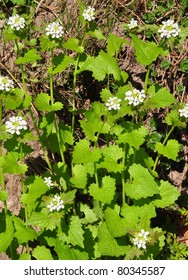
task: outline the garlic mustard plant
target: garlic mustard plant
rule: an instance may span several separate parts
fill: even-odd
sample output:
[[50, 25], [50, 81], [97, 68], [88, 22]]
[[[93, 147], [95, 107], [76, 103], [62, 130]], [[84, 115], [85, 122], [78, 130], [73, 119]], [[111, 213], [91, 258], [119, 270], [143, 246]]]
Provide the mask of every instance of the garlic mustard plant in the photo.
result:
[[132, 104], [135, 106], [139, 105], [139, 104], [143, 103], [143, 102], [146, 97], [145, 92], [144, 94], [144, 90], [142, 90], [140, 91], [135, 88], [134, 89], [126, 92], [125, 95], [125, 100], [127, 100], [129, 105], [133, 105]]
[[0, 91], [3, 91], [4, 90], [8, 92], [9, 91], [14, 88], [14, 84], [13, 81], [6, 76], [0, 76]]
[[108, 110], [120, 110], [120, 105], [121, 99], [119, 99], [116, 97], [110, 97], [106, 103], [105, 105], [107, 106]]
[[188, 118], [188, 102], [184, 107], [183, 109], [179, 109], [180, 116], [183, 117]]
[[58, 211], [64, 208], [64, 202], [59, 195], [55, 195], [52, 200], [47, 206], [47, 207], [51, 213], [53, 211]]
[[53, 183], [51, 177], [44, 177], [44, 182], [49, 188], [55, 185]]
[[131, 19], [128, 25], [129, 29], [133, 29], [137, 27], [138, 27], [138, 21], [134, 19]]
[[91, 21], [95, 19], [95, 9], [93, 7], [89, 6], [88, 7], [88, 8], [84, 10], [83, 15], [85, 21]]
[[57, 38], [57, 39], [61, 38], [64, 33], [63, 27], [57, 22], [52, 22], [54, 23], [50, 23], [46, 28], [46, 34], [47, 36], [51, 36], [52, 39]]
[[22, 16], [21, 18], [17, 13], [16, 15], [9, 17], [7, 24], [9, 25], [11, 29], [14, 29], [18, 31], [21, 29], [24, 29], [25, 25], [25, 20]]
[[180, 32], [180, 27], [179, 29], [178, 23], [174, 23], [174, 21], [170, 19], [166, 20], [168, 21], [163, 21], [162, 24], [161, 28], [158, 30], [158, 34], [159, 33], [161, 38], [167, 38], [176, 37], [178, 36]]
[[137, 246], [139, 248], [140, 248], [146, 249], [146, 242], [147, 244], [149, 232], [145, 231], [142, 228], [141, 231], [139, 233], [135, 234], [135, 237], [133, 239], [133, 244]]
[[11, 134], [15, 134], [20, 135], [22, 129], [23, 130], [27, 130], [27, 122], [20, 116], [13, 116], [12, 118], [11, 116], [9, 120], [5, 122], [6, 130], [8, 132]]

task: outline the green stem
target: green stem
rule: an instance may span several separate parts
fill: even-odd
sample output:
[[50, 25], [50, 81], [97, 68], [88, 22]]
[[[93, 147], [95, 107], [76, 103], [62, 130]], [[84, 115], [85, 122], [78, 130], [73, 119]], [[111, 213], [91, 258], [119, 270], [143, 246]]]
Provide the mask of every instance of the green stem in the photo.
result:
[[123, 155], [124, 153], [123, 157], [122, 162], [124, 166], [124, 168], [121, 173], [122, 181], [122, 204], [125, 204], [125, 182], [126, 184], [125, 179], [125, 170], [127, 155], [127, 144], [125, 143], [123, 147]]
[[[61, 148], [61, 144], [62, 142], [60, 133], [59, 128], [57, 124], [57, 122], [55, 116], [55, 112], [54, 114], [54, 125], [55, 129], [58, 142], [60, 154], [62, 162], [65, 164], [65, 161], [64, 154]], [[54, 74], [50, 73], [50, 93], [51, 105], [55, 104], [54, 103], [54, 98], [53, 81], [53, 75]], [[51, 49], [51, 69], [53, 69], [53, 58], [54, 54], [53, 49]]]
[[151, 69], [151, 65], [149, 65], [147, 71], [144, 84], [144, 92], [146, 95], [148, 84], [150, 71]]
[[[168, 140], [168, 139], [174, 128], [174, 127], [173, 125], [167, 134], [162, 144], [165, 145]], [[162, 154], [158, 154], [154, 163], [153, 170], [154, 171], [155, 171], [160, 157], [161, 155]]]

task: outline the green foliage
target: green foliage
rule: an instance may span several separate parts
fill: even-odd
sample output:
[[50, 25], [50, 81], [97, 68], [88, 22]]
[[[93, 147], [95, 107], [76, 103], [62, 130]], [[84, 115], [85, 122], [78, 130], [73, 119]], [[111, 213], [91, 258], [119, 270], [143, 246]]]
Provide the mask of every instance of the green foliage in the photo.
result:
[[[161, 0], [152, 13], [147, 13], [143, 16], [150, 25], [142, 25], [132, 30], [126, 28], [127, 32], [123, 37], [100, 29], [96, 21], [87, 22], [82, 16], [86, 5], [78, 0], [79, 9], [78, 37], [67, 32], [63, 38], [50, 38], [46, 35], [35, 36], [39, 29], [31, 21], [35, 14], [34, 1], [30, 8], [24, 0], [13, 0], [14, 14], [17, 8], [26, 11], [27, 27], [21, 31], [5, 27], [2, 33], [5, 42], [15, 43], [15, 59], [16, 75], [10, 73], [18, 87], [7, 91], [1, 84], [0, 97], [0, 182], [1, 186], [0, 199], [4, 209], [0, 215], [0, 252], [10, 253], [10, 257], [22, 260], [54, 260], [137, 259], [187, 259], [187, 253], [185, 244], [177, 241], [177, 237], [170, 234], [169, 223], [174, 221], [160, 221], [158, 228], [158, 207], [165, 211], [172, 210], [181, 197], [179, 190], [168, 181], [162, 169], [165, 164], [177, 164], [181, 157], [181, 147], [182, 139], [175, 139], [186, 127], [187, 116], [180, 116], [179, 110], [186, 104], [178, 102], [183, 96], [184, 87], [179, 86], [178, 97], [160, 82], [160, 77], [153, 75], [159, 65], [168, 76], [173, 65], [170, 51], [181, 49], [181, 45], [188, 36], [186, 28], [182, 28], [179, 37], [170, 39], [159, 39], [157, 24], [151, 24], [159, 15], [162, 19], [165, 7]], [[21, 209], [17, 216], [8, 209], [9, 190], [6, 186], [6, 176], [19, 175], [22, 190], [19, 199]], [[21, 116], [29, 122], [27, 131], [22, 130], [20, 134], [8, 133], [6, 119], [11, 114]], [[122, 63], [127, 45], [135, 56], [134, 63], [138, 62], [144, 70], [141, 82], [136, 80], [129, 65]], [[145, 90], [146, 98], [137, 105], [131, 104], [125, 100], [125, 93], [136, 88]], [[141, 230], [147, 232], [146, 249], [134, 244], [134, 238], [138, 237]], [[178, 75], [187, 71], [187, 59], [183, 58], [180, 64]], [[34, 152], [34, 160], [43, 162], [40, 167], [31, 168], [32, 157]], [[119, 103], [108, 106], [110, 98], [117, 98]], [[85, 95], [91, 101], [90, 106], [83, 106]], [[37, 71], [31, 82], [30, 70], [36, 67]], [[41, 153], [35, 159], [35, 147], [39, 147]], [[187, 209], [180, 211], [181, 215], [187, 218]], [[20, 253], [17, 249], [20, 245], [27, 250]], [[152, 9], [151, 1], [147, 3], [147, 10]], [[83, 83], [84, 76], [90, 77]], [[181, 7], [186, 8], [185, 0]], [[13, 126], [22, 126], [15, 122]], [[170, 8], [174, 5], [169, 1]], [[68, 94], [63, 93], [68, 89]]]

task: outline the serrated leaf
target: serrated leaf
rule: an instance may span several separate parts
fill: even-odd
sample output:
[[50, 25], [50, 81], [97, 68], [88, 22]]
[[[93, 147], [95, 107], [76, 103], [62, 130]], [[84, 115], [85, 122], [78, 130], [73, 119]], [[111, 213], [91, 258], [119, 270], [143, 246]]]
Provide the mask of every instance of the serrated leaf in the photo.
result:
[[111, 145], [109, 146], [107, 148], [107, 146], [101, 149], [102, 154], [104, 157], [102, 161], [97, 166], [104, 168], [110, 172], [120, 172], [122, 171], [124, 167], [123, 163], [119, 163], [119, 160], [122, 159], [122, 158], [124, 154], [122, 148], [116, 145]]
[[159, 108], [164, 108], [168, 106], [169, 106], [175, 102], [175, 98], [174, 98], [173, 94], [170, 93], [166, 88], [162, 88], [155, 92], [154, 86], [153, 86], [148, 89], [148, 92], [150, 96], [150, 98], [146, 100], [145, 107], [149, 109], [150, 108], [154, 109]]
[[77, 164], [72, 167], [72, 170], [73, 176], [70, 180], [70, 183], [74, 185], [74, 187], [84, 189], [86, 187], [87, 181], [87, 170], [85, 166], [86, 165]]
[[147, 66], [148, 65], [149, 65], [156, 60], [159, 55], [164, 56], [168, 54], [168, 51], [165, 50], [165, 51], [154, 42], [148, 42], [150, 41], [145, 42], [135, 35], [132, 35], [132, 40], [134, 45], [137, 61], [143, 65]]
[[161, 180], [160, 182], [159, 191], [160, 199], [155, 199], [154, 201], [154, 205], [157, 207], [163, 208], [167, 207], [171, 205], [177, 200], [180, 195], [180, 193], [176, 187], [172, 185], [167, 181], [165, 181]]
[[113, 237], [120, 237], [125, 235], [125, 233], [127, 225], [126, 220], [121, 217], [120, 216], [118, 212], [114, 209], [108, 208], [105, 211], [105, 222], [108, 228], [108, 229]]
[[62, 215], [62, 213], [60, 212], [53, 212], [49, 214], [44, 212], [33, 212], [32, 214], [25, 224], [27, 225], [31, 225], [38, 226], [47, 230], [49, 230], [48, 229], [52, 231], [57, 227], [59, 226], [61, 221]]
[[12, 174], [25, 174], [28, 168], [26, 164], [21, 164], [19, 161], [19, 154], [16, 152], [8, 152], [4, 157], [3, 169], [5, 173]]
[[90, 208], [87, 204], [83, 204], [81, 203], [80, 207], [80, 211], [84, 213], [85, 217], [81, 219], [81, 223], [84, 224], [91, 224], [97, 221], [98, 218], [97, 217], [92, 208], [91, 210]]
[[91, 196], [93, 196], [94, 199], [100, 201], [104, 203], [110, 204], [114, 197], [116, 188], [115, 185], [115, 179], [109, 176], [104, 176], [102, 179], [101, 187], [100, 188], [95, 184], [91, 184], [89, 187], [89, 192]]
[[14, 234], [14, 228], [12, 220], [12, 217], [8, 215], [6, 215], [6, 228], [5, 232], [0, 233], [0, 253], [2, 252], [6, 252], [7, 248], [9, 247], [12, 242]]
[[44, 93], [39, 93], [41, 94], [38, 94], [35, 100], [35, 104], [36, 108], [40, 111], [47, 112], [57, 111], [62, 109], [63, 108], [63, 104], [60, 102], [55, 102], [55, 103], [51, 105], [50, 102], [50, 96], [48, 94]]
[[84, 139], [83, 139], [76, 143], [76, 144], [74, 148], [73, 155], [73, 163], [87, 163], [96, 162], [100, 159], [101, 155], [101, 153], [100, 149], [93, 147], [95, 148], [90, 148], [90, 144], [88, 140]]
[[115, 80], [120, 80], [121, 78], [120, 70], [117, 62], [115, 58], [112, 57], [108, 54], [101, 50], [99, 54], [96, 58], [88, 56], [86, 61], [80, 65], [80, 70], [77, 72], [80, 73], [87, 70], [91, 71], [93, 73], [92, 75], [95, 79], [99, 81], [103, 81], [105, 79], [106, 75], [113, 75]]
[[44, 182], [44, 181], [41, 177], [37, 176], [32, 180], [32, 181], [28, 183], [26, 181], [27, 189], [28, 187], [28, 191], [26, 194], [22, 194], [20, 199], [23, 204], [27, 205], [27, 209], [30, 214], [34, 208], [35, 210], [37, 199], [40, 198], [42, 194], [47, 193], [45, 192], [49, 189], [48, 188]]
[[26, 51], [26, 52], [23, 57], [19, 57], [18, 60], [17, 58], [15, 63], [18, 64], [32, 63], [36, 61], [41, 59], [42, 57], [38, 54], [37, 53], [35, 49], [33, 49]]
[[120, 50], [122, 45], [125, 41], [125, 40], [117, 36], [112, 33], [111, 33], [108, 38], [107, 49], [107, 53], [111, 56], [117, 55]]
[[63, 54], [59, 54], [58, 56], [54, 58], [54, 65], [55, 65], [53, 69], [49, 69], [49, 73], [54, 75], [61, 72], [67, 68], [70, 64], [74, 62], [73, 58], [69, 57], [71, 56], [66, 56]]
[[62, 193], [61, 198], [64, 202], [64, 204], [72, 204], [74, 201], [77, 190], [71, 190], [73, 191], [63, 192], [63, 195]]
[[88, 33], [90, 36], [99, 40], [106, 40], [106, 37], [105, 37], [100, 29], [96, 29], [94, 30], [90, 30]]
[[[142, 126], [134, 125], [130, 124], [126, 123], [127, 129], [123, 130], [122, 131], [119, 135], [118, 137], [120, 142], [123, 143], [127, 143], [132, 147], [133, 147], [137, 150], [139, 150], [140, 146], [144, 143], [146, 135], [148, 134], [148, 130], [146, 127]], [[129, 131], [126, 131], [127, 130]]]
[[175, 161], [178, 155], [179, 149], [180, 149], [180, 145], [178, 141], [176, 140], [168, 140], [167, 144], [165, 145], [164, 145], [161, 143], [157, 142], [155, 146], [156, 151], [160, 154], [166, 157]]
[[159, 193], [158, 187], [153, 177], [146, 168], [143, 167], [139, 164], [133, 164], [128, 170], [130, 175], [133, 179], [131, 183], [126, 183], [125, 186], [125, 191], [127, 195], [133, 199], [137, 199], [136, 200], [143, 198], [149, 197]]
[[44, 52], [44, 51], [52, 49], [58, 46], [58, 45], [54, 40], [50, 40], [49, 37], [41, 36], [40, 39], [41, 51]]
[[37, 247], [33, 249], [32, 254], [33, 257], [38, 260], [53, 260], [53, 258], [50, 250], [43, 245], [44, 246], [37, 246]]
[[55, 247], [55, 251], [56, 251], [58, 255], [58, 259], [61, 260], [88, 260], [88, 253], [84, 251], [79, 251], [81, 250], [72, 248], [68, 245], [63, 244], [61, 241], [57, 240], [56, 243]]
[[14, 217], [14, 221], [15, 231], [14, 237], [16, 237], [19, 243], [20, 244], [27, 243], [29, 241], [33, 241], [37, 236], [37, 234], [34, 229], [30, 228], [27, 227], [22, 220], [18, 217]]
[[10, 1], [14, 4], [21, 5], [25, 5], [25, 0], [12, 0]]
[[97, 243], [99, 252], [100, 250], [101, 255], [115, 257], [119, 257], [125, 255], [129, 249], [129, 247], [127, 246], [119, 246], [116, 240], [110, 233], [105, 223], [102, 223], [99, 228], [98, 235], [98, 239]]
[[79, 53], [83, 53], [84, 49], [84, 48], [83, 46], [79, 46], [79, 40], [75, 38], [69, 38], [63, 45], [63, 46], [65, 49], [69, 49], [73, 51], [75, 51]]
[[79, 220], [78, 216], [72, 216], [70, 220], [70, 225], [68, 233], [69, 240], [69, 244], [70, 243], [74, 246], [78, 245], [79, 246], [82, 248], [84, 248], [84, 242], [83, 244], [84, 239], [83, 235], [84, 233], [84, 231], [83, 231], [80, 219]]
[[179, 128], [185, 128], [186, 126], [186, 122], [182, 121], [179, 114], [178, 110], [172, 110], [168, 113], [167, 114], [165, 120], [168, 125], [171, 126], [177, 126]]

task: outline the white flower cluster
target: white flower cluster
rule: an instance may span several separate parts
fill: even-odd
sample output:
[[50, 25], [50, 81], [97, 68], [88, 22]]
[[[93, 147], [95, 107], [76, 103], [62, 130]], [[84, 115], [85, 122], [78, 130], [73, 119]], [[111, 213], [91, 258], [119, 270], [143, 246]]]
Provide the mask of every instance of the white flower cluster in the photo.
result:
[[133, 244], [137, 246], [139, 248], [147, 249], [146, 248], [146, 244], [148, 240], [148, 238], [149, 232], [145, 231], [142, 228], [141, 231], [135, 235], [135, 238], [133, 238]]
[[20, 116], [13, 116], [12, 118], [11, 116], [9, 120], [5, 122], [6, 130], [11, 134], [15, 134], [20, 135], [20, 131], [23, 130], [27, 130], [27, 122]]
[[145, 93], [144, 95], [144, 90], [142, 90], [140, 91], [134, 88], [131, 92], [131, 90], [126, 92], [125, 95], [125, 97], [126, 95], [125, 100], [128, 100], [128, 104], [131, 105], [132, 103], [135, 107], [136, 106], [143, 102], [146, 97]]
[[90, 6], [88, 6], [88, 8], [84, 10], [83, 14], [84, 20], [91, 21], [95, 19], [95, 9]]
[[64, 208], [64, 202], [59, 195], [55, 195], [51, 202], [47, 205], [47, 208], [49, 208], [50, 212], [54, 211], [58, 211]]
[[46, 28], [46, 34], [47, 36], [51, 36], [54, 39], [55, 38], [59, 39], [64, 34], [63, 27], [57, 22], [52, 22], [54, 23], [50, 23]]
[[120, 109], [120, 105], [121, 99], [119, 99], [116, 97], [110, 97], [106, 103], [105, 105], [108, 107], [108, 110], [113, 110], [111, 109], [115, 110], [119, 110]]
[[10, 91], [13, 87], [14, 89], [14, 86], [13, 81], [6, 76], [0, 76], [0, 90]]
[[166, 20], [168, 21], [163, 21], [162, 24], [161, 28], [157, 31], [160, 33], [160, 37], [162, 38], [166, 38], [177, 37], [179, 35], [180, 29], [178, 25], [178, 23], [174, 23], [174, 21], [170, 19]]
[[21, 29], [23, 29], [25, 26], [25, 20], [22, 16], [21, 18], [17, 13], [16, 15], [12, 16], [9, 18], [7, 24], [11, 27], [9, 28], [14, 29], [18, 31]]
[[182, 117], [182, 116], [186, 118], [188, 118], [188, 102], [184, 107], [183, 109], [179, 109], [180, 116]]
[[44, 177], [44, 182], [48, 187], [49, 188], [55, 185], [53, 183], [51, 177]]
[[134, 19], [131, 19], [128, 25], [129, 29], [133, 29], [138, 26], [138, 21]]

